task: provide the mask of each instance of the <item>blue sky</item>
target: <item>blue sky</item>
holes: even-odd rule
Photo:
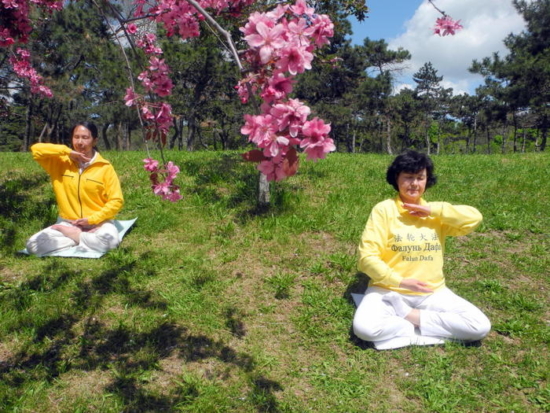
[[[349,19],[352,21],[354,33],[352,37],[353,44],[362,44],[365,37],[369,37],[373,40],[386,39],[392,38],[404,31],[404,23],[411,18],[418,7],[425,0],[366,0],[370,11],[367,19],[362,22],[358,22],[355,18]]]
[[[361,23],[352,18],[352,43],[362,45],[364,38],[368,37],[374,40],[385,39],[393,50],[402,47],[410,52],[412,56],[401,76],[397,77],[396,88],[415,87],[411,75],[429,61],[443,78],[442,86],[453,88],[455,94],[466,93],[475,93],[475,89],[482,81],[481,76],[468,73],[468,68],[474,59],[479,60],[496,52],[502,55],[506,54],[506,49],[503,44],[503,39],[510,33],[519,33],[525,28],[525,22],[513,6],[511,0],[434,0],[435,4],[456,20],[460,20],[464,28],[454,36],[441,37],[433,34],[433,27],[437,18],[441,16],[427,0],[366,0],[370,10],[368,18]]]

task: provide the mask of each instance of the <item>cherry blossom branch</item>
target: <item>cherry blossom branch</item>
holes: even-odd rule
[[[137,51],[132,38],[128,32],[127,25],[128,21],[133,21],[142,20],[149,16],[126,20],[123,19],[119,12],[111,3],[107,2],[108,6],[118,22],[134,54],[137,56]],[[115,35],[116,40],[119,46],[125,61],[126,70],[128,71],[128,76],[132,90],[135,90],[135,84],[129,58],[119,36]],[[146,137],[145,123],[141,114],[139,106],[136,105],[136,112],[142,129],[143,141],[145,142],[145,146],[148,158],[149,160],[151,158],[149,146]],[[113,34],[117,34],[119,30],[115,30],[106,16],[102,7],[100,7],[96,0],[93,0],[93,3],[101,14]],[[166,163],[163,151],[161,146],[160,152],[163,163]]]
[[[433,1],[434,0],[428,0],[431,5],[440,13],[444,16],[447,16],[447,14],[443,11],[437,7]]]
[[[231,37],[230,33],[223,29],[215,19],[203,8],[201,6],[197,1],[193,0],[185,0],[190,4],[213,26],[226,38],[229,48],[233,56],[238,67],[241,72],[244,70],[235,46]]]
[[[455,35],[456,31],[460,30],[464,27],[460,24],[460,20],[456,21],[454,20],[448,15],[434,4],[433,0],[427,0],[438,12],[442,14],[443,17],[437,19],[435,27],[433,29],[435,34],[442,36],[451,35]]]

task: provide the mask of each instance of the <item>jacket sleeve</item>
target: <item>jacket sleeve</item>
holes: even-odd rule
[[[119,179],[112,165],[109,165],[108,169],[105,174],[105,183],[106,187],[107,201],[101,210],[96,212],[87,218],[90,225],[95,225],[107,220],[113,219],[123,206],[124,202],[123,196]]]
[[[73,150],[65,145],[61,145],[48,143],[38,143],[31,146],[31,152],[34,160],[38,162],[49,174],[54,167],[53,165],[60,160],[61,156],[65,156],[69,159],[68,157]]]
[[[466,235],[474,231],[479,226],[483,219],[482,214],[474,207],[463,205],[454,205],[444,202],[435,202],[430,203],[431,209],[431,216],[440,220],[442,227],[442,231],[445,236],[459,236]]]
[[[358,270],[363,272],[369,276],[374,282],[388,285],[398,287],[403,279],[403,277],[389,267],[382,258],[388,242],[389,232],[389,224],[387,219],[385,209],[375,206],[371,212],[364,230],[361,239],[358,249]]]

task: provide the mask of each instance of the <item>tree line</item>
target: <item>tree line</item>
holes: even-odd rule
[[[546,147],[549,121],[550,37],[550,0],[512,1],[527,23],[524,33],[508,35],[503,41],[509,53],[503,57],[497,54],[471,63],[470,72],[482,75],[485,81],[473,95],[453,95],[453,90],[442,86],[442,80],[433,64],[427,61],[413,76],[415,88],[394,93],[396,74],[404,68],[411,56],[406,49],[391,50],[384,40],[364,39],[363,45],[351,45],[351,25],[341,7],[344,1],[327,0],[320,3],[320,12],[329,14],[335,23],[335,36],[311,71],[303,74],[294,86],[293,95],[306,103],[321,117],[332,124],[331,134],[338,151],[396,153],[411,147],[433,153],[480,153],[544,151]],[[100,127],[100,145],[106,149],[126,150],[143,148],[145,136],[135,109],[126,107],[123,100],[131,73],[139,73],[145,63],[144,56],[133,50],[116,33],[117,18],[128,18],[132,11],[128,5],[114,9],[90,0],[69,3],[61,12],[43,16],[45,22],[32,33],[34,41],[30,42],[34,65],[54,92],[54,98],[43,98],[33,94],[9,69],[7,48],[0,51],[0,151],[25,151],[36,141],[66,143],[68,130],[75,121],[92,120]],[[183,41],[166,36],[161,29],[148,27],[156,31],[175,87],[168,100],[173,109],[174,118],[167,145],[182,150],[215,149],[245,149],[248,138],[240,133],[247,106],[239,101],[235,87],[242,75],[220,44],[220,39],[206,27],[201,38]],[[239,39],[239,27],[244,23],[230,16],[218,16],[223,26]]]

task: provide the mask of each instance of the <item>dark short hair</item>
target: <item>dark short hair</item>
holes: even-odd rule
[[[70,133],[71,140],[74,133],[74,131],[78,126],[82,126],[90,130],[91,134],[94,139],[98,138],[98,130],[95,124],[90,122],[81,122],[77,123],[71,128]]]
[[[387,170],[386,177],[387,182],[394,187],[395,191],[399,191],[397,183],[397,179],[400,173],[404,172],[409,173],[417,173],[426,168],[427,178],[426,189],[436,184],[437,178],[434,173],[434,165],[431,159],[428,155],[412,150],[407,150],[407,151],[397,156]]]

